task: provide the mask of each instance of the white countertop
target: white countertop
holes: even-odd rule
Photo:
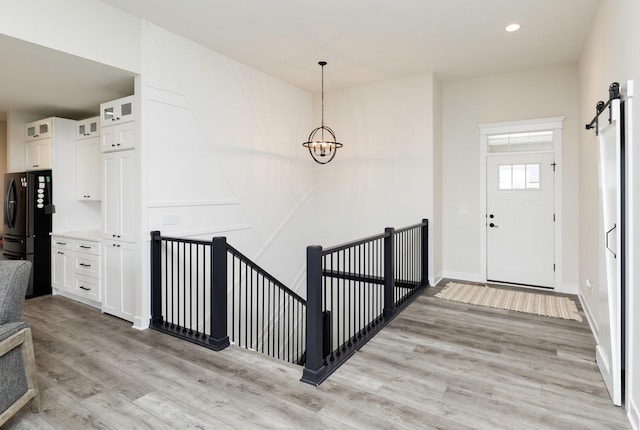
[[[50,233],[51,236],[62,237],[69,239],[75,239],[100,242],[102,237],[101,231],[97,230],[84,230],[80,231],[76,231],[54,232]]]

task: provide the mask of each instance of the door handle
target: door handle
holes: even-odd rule
[[[614,226],[606,232],[605,237],[605,246],[607,250],[613,254],[614,258],[617,258],[616,252],[609,247],[609,236],[611,232],[617,228],[616,224],[614,224]]]

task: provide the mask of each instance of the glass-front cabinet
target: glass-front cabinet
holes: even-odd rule
[[[99,135],[99,117],[94,117],[78,121],[77,126],[77,140],[100,136]]]
[[[26,124],[25,129],[25,138],[26,142],[41,139],[48,138],[52,137],[52,122],[51,118],[41,120],[37,121]]]
[[[103,127],[120,123],[132,121],[135,119],[134,112],[134,96],[128,96],[126,97],[101,104],[100,126]]]

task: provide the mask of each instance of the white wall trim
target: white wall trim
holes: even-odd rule
[[[599,335],[595,321],[594,317],[591,310],[587,305],[587,303],[580,291],[577,296],[583,309],[588,323],[595,340],[598,344]]]
[[[429,282],[430,282],[430,286],[434,286],[441,282],[444,277],[443,274],[443,272],[441,271],[432,277]]]
[[[633,430],[640,430],[640,410],[635,403],[633,398],[629,398],[629,402],[627,407],[628,411],[627,415],[630,423]]]
[[[556,216],[556,221],[554,227],[554,236],[555,262],[556,266],[554,282],[554,291],[564,291],[562,287],[563,275],[563,240],[563,214],[562,207],[563,195],[562,178],[563,174],[562,163],[562,133],[564,117],[553,117],[536,119],[493,123],[479,124],[480,136],[480,211],[479,223],[480,239],[480,257],[482,282],[487,282],[487,257],[486,246],[487,224],[486,219],[487,205],[486,201],[487,193],[486,187],[487,179],[486,163],[488,154],[487,147],[488,135],[495,134],[549,130],[554,130],[554,160],[556,167],[554,178],[554,209]]]
[[[146,86],[147,90],[146,99],[150,101],[188,110],[192,110],[191,109],[184,95],[175,91],[169,90],[148,84]]]
[[[134,319],[132,328],[139,330],[144,330],[149,328],[149,319],[144,319],[140,317],[135,316]]]
[[[510,133],[526,131],[538,131],[554,129],[562,129],[563,127],[564,116],[560,117],[543,118],[535,119],[503,122],[479,124],[478,127],[480,130],[481,134],[493,134]]]
[[[307,193],[297,204],[283,220],[280,224],[274,231],[254,257],[254,261],[258,262],[258,260],[271,245],[275,240],[278,236],[284,229],[294,216],[305,203],[313,193],[313,187]]]
[[[235,199],[222,199],[218,200],[212,200],[190,201],[151,201],[147,203],[147,208],[161,208],[184,207],[203,207],[214,206],[235,205],[239,205],[239,201]]]
[[[181,231],[171,232],[167,233],[173,237],[187,238],[193,237],[223,233],[228,232],[248,230],[252,229],[252,224],[239,224],[241,225],[229,226],[221,226],[221,227],[212,229],[210,228],[198,230],[187,230]]]
[[[638,168],[634,163],[636,150],[633,143],[633,112],[634,80],[628,80],[626,85],[625,114],[625,120],[626,128],[625,132],[626,148],[626,168],[627,178],[626,182],[627,210],[626,240],[627,245],[626,264],[626,314],[627,318],[626,325],[626,373],[625,387],[627,387],[626,399],[628,399],[627,410],[630,423],[634,430],[640,430],[640,411],[635,401],[638,396],[638,391],[640,387],[634,386],[633,381],[637,372],[640,372],[639,365],[640,343],[637,339],[638,334],[633,332],[633,328],[637,326],[638,310],[633,308],[638,293],[636,289],[636,249],[638,245],[634,239],[636,235],[635,223],[637,218],[634,208],[636,203]]]

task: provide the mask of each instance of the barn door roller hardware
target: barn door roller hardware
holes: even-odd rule
[[[598,101],[596,105],[596,114],[590,123],[586,124],[585,127],[588,130],[594,128],[597,136],[599,133],[598,118],[600,114],[605,108],[609,107],[609,125],[612,121],[611,104],[612,100],[621,99],[620,90],[620,86],[618,82],[613,82],[609,87],[609,99],[606,103],[602,101]]]

